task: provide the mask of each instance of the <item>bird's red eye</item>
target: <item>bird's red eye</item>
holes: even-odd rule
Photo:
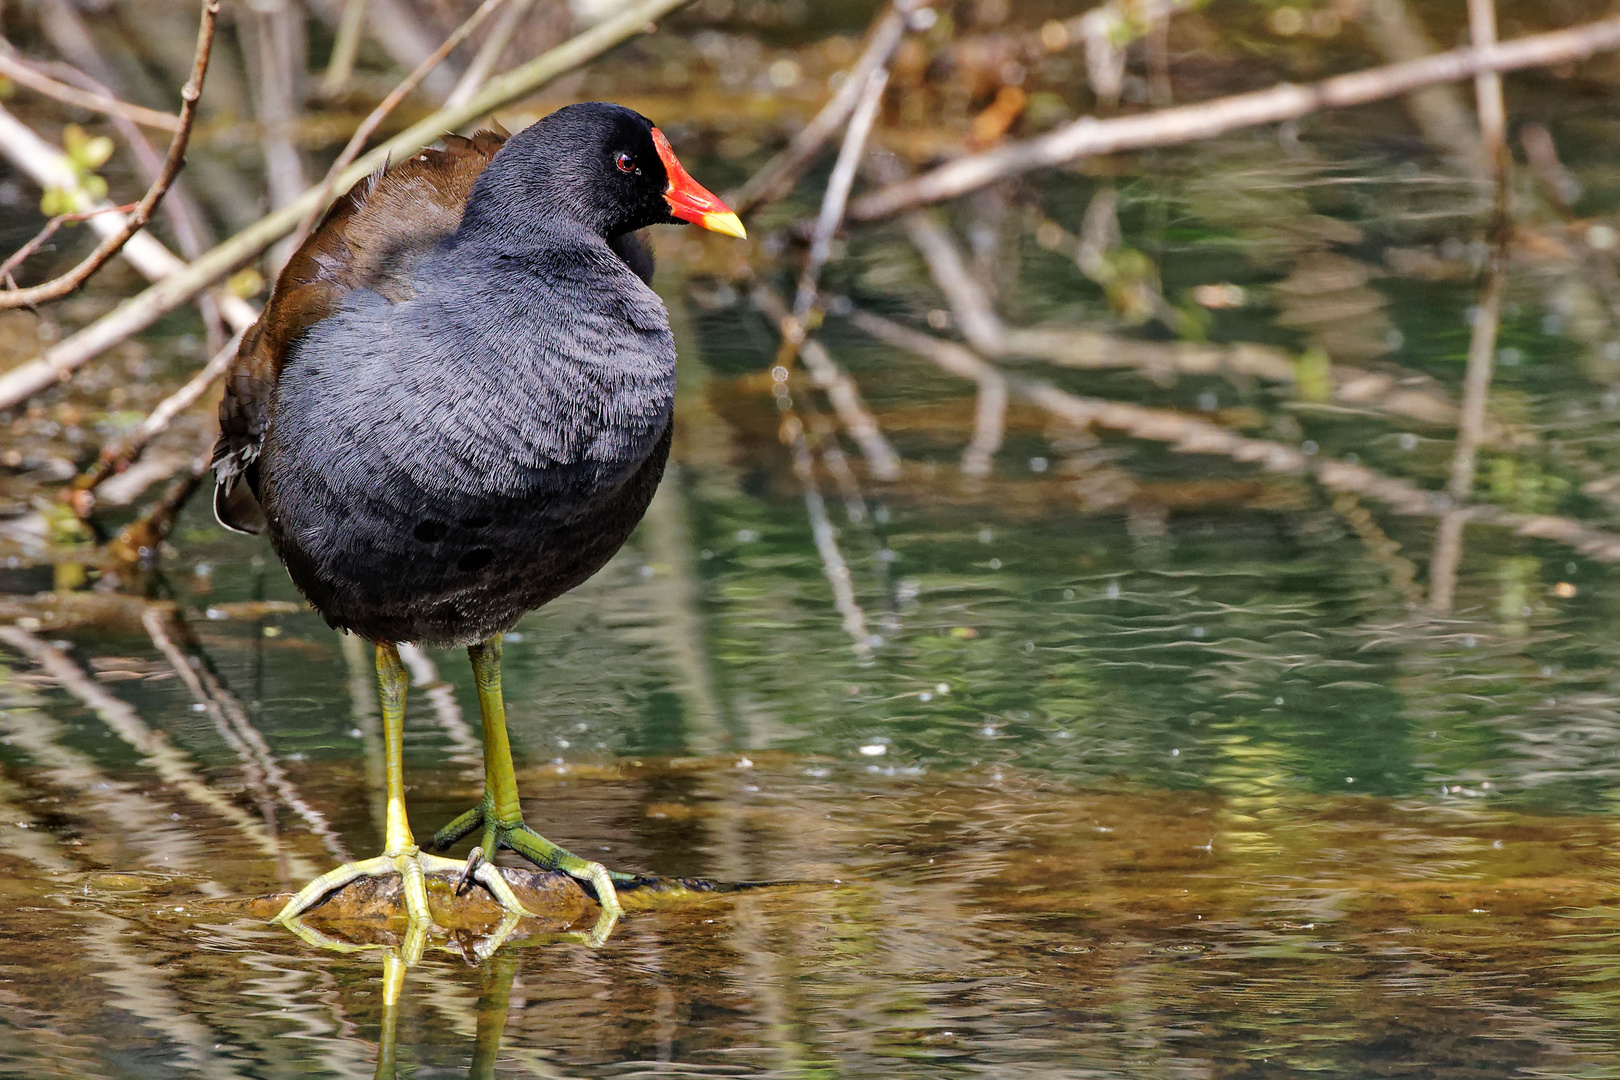
[[[621,152],[616,155],[615,163],[618,169],[624,173],[632,173],[637,171],[634,159],[632,155],[626,152]]]

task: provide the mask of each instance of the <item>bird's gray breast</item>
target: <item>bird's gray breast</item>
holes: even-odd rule
[[[448,300],[467,297],[466,289],[422,289],[398,304],[364,290],[350,295],[337,313],[318,324],[295,346],[279,381],[266,454],[279,529],[332,573],[389,572],[444,578],[454,566],[469,574],[514,548],[542,544],[548,531],[588,515],[641,467],[667,426],[673,406],[675,353],[665,313],[658,297],[627,272],[635,291],[591,289],[588,282],[490,279],[473,306]]]

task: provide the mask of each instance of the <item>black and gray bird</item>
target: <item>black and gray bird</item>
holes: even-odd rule
[[[226,385],[215,457],[217,517],[230,529],[267,534],[298,588],[331,625],[375,642],[387,757],[388,815],[384,852],[324,874],[296,894],[277,918],[291,919],[356,877],[400,873],[409,917],[428,920],[423,871],[463,868],[511,911],[523,908],[488,861],[501,846],[592,883],[603,908],[599,938],[620,912],[611,872],[546,840],[522,821],[505,724],[499,672],[501,634],[524,615],[591,577],[616,552],[642,517],[662,474],[671,440],[676,355],[664,305],[648,285],[652,256],[634,234],[647,225],[684,222],[743,238],[739,219],[683,169],[663,134],[644,116],[613,104],[567,106],[511,137],[488,133],[446,141],[360,183],[339,200],[284,268],[263,315],[245,337]],[[487,770],[483,800],[437,833],[426,847],[441,851],[473,832],[482,835],[464,864],[419,851],[404,812],[401,746],[406,677],[396,649],[400,642],[468,647],[480,698]]]

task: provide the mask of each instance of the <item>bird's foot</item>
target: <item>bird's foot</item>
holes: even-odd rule
[[[483,880],[479,875],[492,868],[489,859],[501,848],[509,849],[543,869],[560,871],[591,885],[602,913],[592,930],[582,935],[580,940],[595,947],[606,941],[622,912],[614,881],[627,884],[639,880],[635,875],[611,872],[600,863],[581,858],[543,837],[519,818],[509,821],[498,821],[482,803],[442,829],[425,846],[431,851],[442,851],[476,831],[482,830],[481,842],[472,849],[462,866],[462,889],[468,878]]]
[[[407,916],[411,923],[432,924],[424,876],[429,873],[461,873],[463,887],[468,878],[484,885],[505,911],[514,916],[533,916],[517,899],[510,885],[493,865],[485,862],[475,866],[426,853],[413,846],[408,849],[342,865],[312,881],[292,897],[272,921],[286,925],[339,889],[362,877],[384,877],[397,874],[400,878]]]

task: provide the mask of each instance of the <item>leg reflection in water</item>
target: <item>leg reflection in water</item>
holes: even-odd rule
[[[408,970],[421,960],[428,942],[428,925],[417,920],[408,921],[404,938],[396,943],[359,943],[335,938],[293,917],[284,924],[306,942],[331,951],[354,953],[375,950],[383,953],[382,996],[383,1008],[379,1031],[375,1075],[376,1080],[393,1080],[397,1073],[398,1019]],[[462,940],[458,946],[440,945],[445,951],[458,954],[469,962],[484,965],[472,1064],[469,1077],[491,1079],[505,1026],[517,964],[517,953],[499,951],[521,923],[521,917],[510,914],[494,932],[478,939]],[[553,940],[577,940],[579,935],[546,935]]]

